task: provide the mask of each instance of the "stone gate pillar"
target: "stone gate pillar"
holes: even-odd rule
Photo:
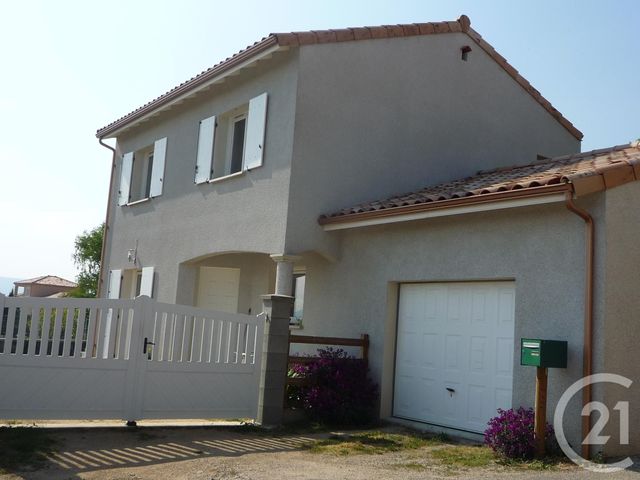
[[[262,355],[258,402],[257,423],[264,425],[278,425],[282,423],[284,406],[289,350],[289,322],[294,300],[292,296],[276,295],[262,295],[263,312],[267,314]]]

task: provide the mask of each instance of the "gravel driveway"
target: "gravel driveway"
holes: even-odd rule
[[[535,478],[574,479],[596,478],[601,479],[640,479],[638,472],[627,472],[605,475],[586,472],[572,465],[562,465],[549,471],[523,471],[519,468],[494,465],[487,467],[453,467],[433,461],[425,448],[398,451],[372,455],[339,455],[323,453],[313,453],[304,447],[329,436],[325,433],[271,435],[238,428],[112,428],[56,429],[49,432],[55,440],[56,451],[41,469],[0,475],[1,479],[32,479],[36,480],[77,479],[131,480],[144,479],[234,480],[255,479],[299,480],[304,479],[340,479],[359,480],[386,479],[478,478],[531,479]]]

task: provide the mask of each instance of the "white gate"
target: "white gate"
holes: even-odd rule
[[[83,299],[53,299],[26,297],[0,297],[0,419],[114,419],[137,420],[147,418],[256,418],[265,317],[209,311],[186,306],[157,303],[146,296],[131,300]]]

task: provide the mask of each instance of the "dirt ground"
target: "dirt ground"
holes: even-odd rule
[[[428,447],[369,455],[365,454],[341,455],[314,452],[306,447],[319,440],[328,438],[331,433],[269,434],[236,427],[176,428],[147,427],[143,428],[95,428],[51,429],[50,434],[55,440],[55,453],[37,470],[18,471],[0,476],[1,480],[28,479],[38,480],[79,479],[130,480],[147,479],[231,480],[290,479],[338,479],[361,480],[385,479],[486,478],[524,479],[543,478],[564,479],[603,478],[602,474],[590,474],[570,464],[547,471],[521,471],[517,468],[494,465],[487,467],[454,467],[434,461],[428,454]],[[640,479],[638,472],[625,472],[616,474],[605,475],[607,479],[629,478]]]

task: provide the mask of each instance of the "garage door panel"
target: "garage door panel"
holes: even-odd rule
[[[461,335],[446,335],[444,344],[445,346],[445,363],[444,367],[448,372],[453,371],[459,371],[466,367],[464,360],[465,340]]]
[[[497,408],[507,408],[511,405],[513,365],[515,288],[513,282],[488,282],[484,283],[454,283],[402,285],[400,289],[394,401],[394,415],[406,418],[478,432],[483,431],[489,418],[494,416]],[[418,355],[405,351],[408,349],[419,349]]]
[[[488,393],[492,393],[487,391],[487,386],[483,384],[470,384],[468,388],[469,394],[467,400],[467,421],[476,426],[476,428],[483,429],[486,424],[487,404],[486,398]]]
[[[501,289],[499,296],[499,309],[498,320],[500,324],[507,325],[514,325],[514,292],[506,289]]]
[[[496,339],[496,357],[495,371],[497,375],[512,377],[513,369],[513,353],[514,343],[513,338],[501,337]]]
[[[488,345],[489,341],[486,336],[475,336],[470,338],[469,359],[469,368],[471,372],[478,372],[482,373],[486,372],[487,368]]]
[[[472,304],[472,311],[471,320],[472,324],[477,325],[485,326],[487,322],[486,311],[486,293],[482,291],[475,290],[473,293]]]
[[[448,296],[447,311],[447,317],[448,324],[460,322],[462,319],[462,292],[458,289],[452,289]]]
[[[418,285],[407,285],[400,302],[399,311],[409,325],[412,320],[421,321],[425,316],[425,298],[421,293]]]
[[[425,400],[420,407],[419,418],[426,416],[438,416],[440,412],[438,410],[439,403],[437,399],[437,391],[438,381],[437,376],[430,376],[425,376],[420,379],[420,385],[419,398],[424,398]]]
[[[460,413],[464,411],[464,403],[467,396],[466,387],[462,382],[447,381],[443,386],[442,390],[439,396],[442,407],[443,418],[447,424],[454,424],[460,421]],[[453,389],[452,393],[447,389]]]
[[[422,366],[424,367],[436,369],[442,367],[441,357],[442,358],[441,350],[442,350],[441,336],[434,333],[425,333],[422,337]]]
[[[442,303],[445,298],[442,291],[440,291],[433,289],[424,291],[424,289],[421,289],[421,293],[419,293],[425,297],[425,319],[427,322],[438,323],[440,322],[441,315],[440,314],[439,303]]]
[[[420,383],[417,377],[405,375],[397,375],[395,381],[396,387],[401,390],[407,393],[400,398],[399,397],[395,403],[395,408],[398,415],[410,417],[414,413],[411,399],[419,395],[419,389]]]
[[[421,353],[422,351],[420,343],[421,337],[418,332],[412,331],[403,333],[399,338],[398,343],[398,351],[401,352],[399,356],[399,365],[403,370],[407,369],[409,370],[420,365],[421,363]]]

